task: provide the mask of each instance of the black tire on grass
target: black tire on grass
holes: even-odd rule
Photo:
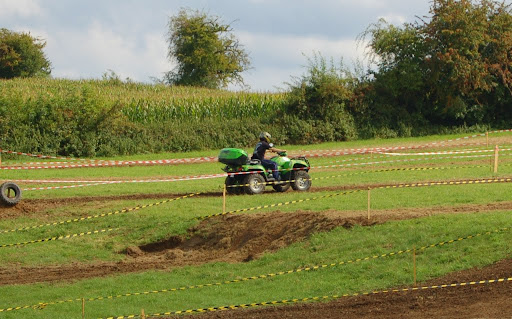
[[[21,190],[18,185],[12,182],[6,182],[1,185],[0,186],[0,203],[1,203],[7,206],[13,206],[17,204],[21,199]]]

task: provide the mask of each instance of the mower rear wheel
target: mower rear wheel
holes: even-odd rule
[[[241,185],[239,177],[237,176],[232,177],[228,176],[225,181],[226,189],[227,193],[230,194],[234,195],[238,195],[243,193],[243,189]]]
[[[253,174],[249,174],[244,180],[244,189],[246,193],[251,195],[263,193],[264,190],[266,185],[264,177],[259,174],[255,173]]]

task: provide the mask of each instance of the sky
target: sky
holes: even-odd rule
[[[287,88],[287,84],[305,73],[308,60],[318,53],[326,59],[343,60],[349,67],[358,61],[365,62],[365,46],[356,39],[368,26],[382,18],[395,25],[417,21],[419,17],[428,16],[430,0],[172,0],[0,0],[0,27],[19,32],[28,32],[32,35],[46,41],[45,53],[52,65],[52,76],[56,78],[82,79],[101,78],[106,73],[114,72],[123,79],[128,78],[134,81],[151,83],[155,78],[162,78],[165,73],[175,66],[167,57],[168,49],[167,36],[169,19],[183,8],[203,11],[210,15],[219,17],[225,23],[231,25],[233,32],[248,53],[251,61],[251,69],[241,74],[250,91],[279,91]],[[230,90],[241,90],[240,86],[230,85]]]

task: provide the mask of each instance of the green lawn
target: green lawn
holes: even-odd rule
[[[86,302],[86,318],[94,318],[138,314],[143,307],[147,313],[172,311],[275,300],[360,292],[413,284],[411,253],[388,254],[426,246],[478,234],[483,235],[417,251],[418,280],[427,280],[453,271],[482,266],[510,257],[512,233],[509,210],[460,214],[438,215],[410,220],[394,221],[370,227],[338,228],[330,232],[315,234],[310,238],[253,261],[237,264],[215,263],[177,268],[170,271],[151,271],[70,282],[0,286],[0,309],[49,303],[44,309],[26,309],[0,312],[0,318],[60,318],[81,317],[81,298],[94,299]],[[149,183],[130,183],[67,189],[24,191],[24,200],[50,199],[95,196],[162,194],[164,198],[97,200],[51,205],[34,213],[0,220],[0,245],[17,245],[0,248],[0,266],[46,266],[76,262],[119,261],[126,257],[121,253],[126,247],[154,242],[175,235],[186,234],[187,229],[199,222],[197,218],[222,212],[222,178],[204,180]],[[238,213],[249,214],[279,210],[283,212],[340,210],[360,211],[364,217],[367,209],[367,186],[372,185],[372,209],[379,210],[433,208],[443,206],[496,203],[509,201],[512,183],[498,183],[397,188],[382,188],[386,185],[420,182],[512,177],[510,158],[502,152],[498,174],[491,172],[490,157],[440,159],[431,154],[426,161],[421,156],[369,158],[369,154],[311,158],[313,185],[311,192],[301,193],[296,192],[276,193],[269,188],[264,194],[255,196],[227,196],[227,211],[269,206]],[[220,163],[213,162],[200,164],[16,171],[0,171],[0,179],[114,179],[161,178],[222,173]],[[453,135],[409,139],[379,140],[286,147],[290,152],[301,149],[340,149],[427,143],[461,137]],[[116,230],[69,239],[20,245],[16,244],[64,235],[111,228]],[[337,264],[319,269],[239,282],[233,280],[332,263]],[[178,154],[158,154],[125,158],[130,159],[184,158],[216,155],[216,151],[200,153]],[[111,213],[152,203],[159,205],[77,222],[65,222],[71,219]],[[214,191],[218,196],[184,198],[163,203],[167,199],[174,199],[184,194]],[[161,292],[175,288],[226,282],[230,283],[201,288],[197,287],[173,292]],[[350,163],[378,161],[396,161],[371,165],[341,166]],[[337,187],[360,187],[361,191],[349,194]],[[438,151],[486,148],[460,147],[434,149]],[[502,143],[510,134],[494,134]],[[472,153],[440,156],[464,156],[489,153]],[[423,159],[418,161],[396,162],[397,159]],[[343,263],[367,257],[371,259],[358,262]],[[60,222],[64,223],[53,226],[38,226]],[[13,158],[2,165],[20,161]],[[4,232],[25,227],[33,229]],[[139,295],[132,294],[150,291],[158,292]],[[101,297],[124,295],[106,300]],[[21,183],[23,188],[34,185]],[[276,206],[291,201],[300,202]],[[371,258],[383,254],[387,257]]]

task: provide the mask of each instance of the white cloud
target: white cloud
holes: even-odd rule
[[[404,24],[404,23],[408,21],[409,20],[405,17],[401,15],[397,15],[389,14],[390,15],[379,16],[378,19],[383,19],[390,24],[397,25],[399,26]]]
[[[271,34],[261,34],[255,33],[241,32],[237,34],[241,43],[243,43],[247,50],[257,56],[265,55],[267,59],[269,58],[275,62],[286,61],[287,64],[294,63],[305,63],[304,55],[310,56],[315,52],[319,52],[325,57],[343,58],[348,61],[355,59],[363,52],[358,48],[356,39],[331,39],[320,35],[316,36],[275,35]],[[273,61],[265,61],[271,63]]]
[[[353,4],[355,6],[359,6],[365,8],[375,9],[379,9],[384,8],[390,4],[388,3],[393,1],[377,0],[361,0],[355,1],[349,0],[351,1],[345,1],[349,4]]]
[[[122,78],[128,77],[136,81],[148,81],[150,77],[161,77],[163,72],[168,71],[171,67],[166,58],[166,46],[165,39],[157,34],[150,33],[139,35],[141,39],[135,38],[131,35],[120,34],[113,31],[97,22],[93,22],[84,32],[76,31],[62,31],[54,34],[48,41],[48,57],[53,63],[52,75],[56,77],[85,78],[98,78],[108,70],[112,70]]]
[[[345,39],[332,39],[322,36],[298,36],[282,35],[262,34],[243,32],[239,32],[237,35],[251,56],[254,69],[244,75],[244,79],[254,90],[275,90],[276,87],[285,87],[284,82],[290,82],[293,76],[300,76],[306,70],[302,68],[308,64],[307,58],[312,58],[315,53],[320,53],[324,58],[328,59],[333,58],[335,63],[341,59],[348,66],[364,57],[364,47],[358,46],[357,40]]]
[[[42,9],[38,0],[0,0],[0,17],[6,17],[19,16],[25,18],[36,16],[40,16],[44,13]]]
[[[243,75],[244,81],[251,86],[251,91],[270,91],[274,92],[288,89],[286,83],[293,83],[292,75],[299,75],[304,72],[300,66],[294,67],[285,67],[279,68],[261,67],[253,71],[249,71]],[[231,89],[236,90],[240,88],[234,85],[229,87]]]

